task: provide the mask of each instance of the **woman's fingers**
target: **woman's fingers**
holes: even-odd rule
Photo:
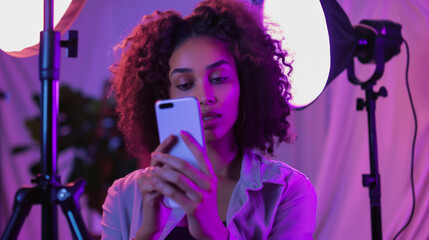
[[[200,188],[206,191],[211,191],[211,186],[209,176],[204,174],[192,165],[184,160],[171,155],[157,152],[155,152],[151,155],[155,162],[159,162],[166,166],[171,168],[180,173],[182,173]]]
[[[190,200],[198,202],[202,199],[201,188],[194,183],[194,182],[184,175],[169,167],[160,167],[152,166],[147,168],[145,172],[140,177],[138,180],[139,187],[142,194],[144,198],[150,202],[152,202],[159,199],[164,192],[159,192],[158,188],[161,182],[169,185],[173,188],[181,192],[189,198]],[[199,180],[200,183],[207,182],[204,180]],[[168,187],[163,189],[166,191],[171,188]],[[207,184],[202,184],[203,186],[207,186]]]
[[[140,190],[142,193],[142,194],[154,192],[156,189],[155,190],[154,179],[154,171],[155,167],[154,166],[150,166],[145,169],[142,175],[140,175],[138,179],[138,183]]]
[[[163,141],[151,155],[151,164],[150,171],[145,173],[146,177],[150,179],[141,185],[141,190],[151,194],[151,197],[156,198],[155,193],[170,198],[176,202],[189,212],[193,212],[192,208],[202,203],[202,200],[207,197],[207,194],[212,193],[217,190],[212,186],[216,186],[213,181],[215,176],[211,164],[203,147],[188,133],[182,131],[180,136],[197,160],[200,169],[198,169],[183,159],[167,154],[177,142],[178,138],[172,135]]]
[[[165,139],[155,150],[154,152],[161,152],[166,153],[170,151],[173,146],[177,143],[177,136],[171,135]],[[151,166],[152,166],[156,165],[156,161],[151,160]]]
[[[164,168],[156,168],[155,173],[161,180],[162,178],[163,182],[167,182],[171,184],[183,192],[188,197],[193,201],[199,202],[202,198],[202,194],[200,193],[201,189],[192,181],[184,175],[183,175],[176,171],[172,169],[167,167],[162,167]]]
[[[206,154],[206,152],[204,148],[197,142],[194,137],[187,132],[185,131],[181,131],[180,136],[197,160],[199,166],[202,171],[207,174],[211,176],[214,175],[214,171],[211,163]]]
[[[148,167],[145,171],[138,179],[138,185],[144,202],[143,206],[148,205],[151,207],[156,207],[159,203],[162,197],[162,194],[156,191],[156,187],[154,181],[153,167]]]
[[[190,164],[183,160],[165,153],[153,153],[154,159],[163,166],[151,166],[146,169],[139,178],[138,182],[143,199],[143,206],[146,218],[150,217],[157,218],[156,213],[164,208],[160,206],[162,197],[167,197],[173,200],[183,208],[187,214],[192,214],[204,203],[209,199],[216,199],[216,188],[213,182],[213,178],[204,174]],[[157,228],[156,222],[147,220],[145,224]]]
[[[170,184],[170,183],[162,181],[155,181],[155,185],[156,191],[157,191],[166,197],[170,198],[184,208],[185,212],[187,207],[188,208],[196,204],[193,204],[194,200],[185,193]],[[197,201],[201,201],[201,198],[200,200]]]

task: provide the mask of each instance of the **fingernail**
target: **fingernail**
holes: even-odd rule
[[[161,158],[161,154],[159,153],[153,153],[152,156],[152,158],[156,159],[160,159]]]

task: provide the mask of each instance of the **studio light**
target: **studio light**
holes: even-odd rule
[[[383,38],[385,43],[382,51],[386,61],[399,52],[399,47],[402,41],[400,34],[400,25],[387,21],[364,20],[354,27],[341,7],[335,0],[266,0],[253,2],[262,5],[268,29],[273,37],[282,41],[285,47],[291,54],[293,70],[291,80],[292,106],[299,110],[312,103],[334,79],[352,63],[355,56],[363,63],[375,63],[375,43],[377,38]],[[269,21],[276,24],[270,26]]]
[[[307,105],[320,95],[324,88],[329,75],[330,63],[331,59],[330,52],[328,28],[325,20],[325,16],[318,0],[273,0],[264,2],[263,7],[266,23],[270,33],[275,39],[281,40],[284,47],[290,54],[290,60],[293,59],[293,70],[291,78],[292,89],[292,105],[299,108]]]
[[[39,0],[0,0],[0,49],[9,55],[16,57],[28,57],[36,55],[39,53],[39,47],[40,33],[43,29],[43,1]],[[86,0],[62,0],[58,1],[55,1],[54,11],[54,30],[60,32],[62,35],[69,28],[76,18],[85,4]]]
[[[357,85],[361,85],[365,84],[364,88],[369,84],[374,85],[378,79],[383,75],[385,63],[400,52],[400,47],[403,41],[401,33],[401,25],[387,20],[362,20],[354,29],[358,44],[354,54],[362,64],[371,63],[376,65],[375,71],[369,79],[364,81],[360,80],[355,76],[354,69],[354,63],[352,60],[347,67],[348,78],[350,82]],[[387,96],[387,92],[383,95]]]
[[[380,87],[379,91],[374,91],[374,87],[383,74],[385,63],[400,52],[400,47],[403,41],[401,33],[401,25],[387,20],[363,20],[357,25],[353,27],[344,11],[335,0],[267,0],[252,2],[263,6],[264,14],[270,20],[278,24],[283,35],[278,35],[278,31],[272,31],[271,35],[278,40],[284,39],[285,49],[292,54],[292,65],[294,69],[291,78],[291,84],[292,104],[295,109],[301,109],[311,104],[340,73],[347,68],[347,77],[350,82],[360,86],[365,92],[365,99],[357,99],[357,110],[366,109],[368,114],[368,130],[370,159],[370,174],[362,174],[362,185],[369,188],[371,216],[372,240],[382,240],[381,202],[380,178],[378,164],[375,112],[376,100],[380,97],[387,97],[387,91],[385,87]],[[357,78],[354,71],[354,56],[363,64],[370,63],[375,64],[375,71],[369,79],[362,81]]]

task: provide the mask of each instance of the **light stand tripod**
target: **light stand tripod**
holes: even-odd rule
[[[86,182],[81,179],[75,182],[65,186],[61,186],[60,180],[60,176],[56,174],[57,170],[57,134],[58,112],[58,87],[60,56],[60,45],[68,48],[70,56],[76,56],[77,50],[77,33],[72,31],[70,41],[60,41],[60,33],[53,30],[53,0],[44,0],[44,30],[40,34],[39,68],[39,72],[41,83],[41,99],[40,103],[41,113],[41,174],[31,181],[37,185],[33,187],[24,187],[18,190],[16,194],[13,209],[13,213],[6,227],[1,239],[3,240],[16,239],[23,224],[30,211],[33,204],[42,204],[42,239],[58,239],[57,208],[57,204],[61,205],[62,210],[66,217],[72,232],[74,239],[90,239],[80,213],[79,197],[83,192]]]
[[[364,82],[360,81],[355,75],[354,70],[354,62],[352,61],[347,68],[348,78],[353,84],[360,85],[365,92],[365,100],[359,98],[357,102],[357,110],[362,110],[366,108],[368,115],[368,129],[369,139],[370,161],[370,174],[363,174],[363,187],[369,187],[371,214],[372,239],[382,240],[381,200],[380,177],[378,169],[378,154],[376,130],[375,111],[376,101],[378,97],[387,97],[387,91],[385,87],[381,87],[379,92],[375,92],[372,88],[376,85],[376,81],[383,75],[385,62],[400,51],[400,46],[403,40],[400,32],[401,26],[390,21],[376,21],[364,20],[360,22],[373,27],[369,32],[373,41],[368,41],[374,44],[369,46],[367,40],[358,46],[356,54],[361,62],[365,63],[375,59],[376,69],[370,79]],[[355,30],[359,39],[359,35],[365,35],[364,39],[368,39],[368,29],[357,27]]]

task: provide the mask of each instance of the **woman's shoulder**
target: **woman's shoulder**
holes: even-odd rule
[[[260,167],[261,177],[262,182],[270,182],[280,184],[285,184],[289,187],[294,186],[299,186],[303,188],[309,188],[314,189],[314,188],[311,182],[304,173],[303,173],[284,162],[277,160],[271,158],[271,157],[264,156],[257,154],[253,154],[254,158],[259,160]]]

